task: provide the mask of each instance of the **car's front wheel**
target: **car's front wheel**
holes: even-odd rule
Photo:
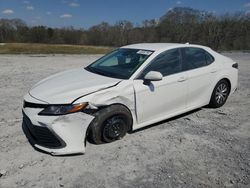
[[[90,138],[94,143],[99,144],[112,142],[118,140],[119,140],[124,137],[130,128],[132,124],[132,118],[129,110],[125,107],[121,105],[112,105],[110,106],[102,109],[95,113],[95,118],[90,125]]]
[[[220,80],[216,85],[213,91],[210,101],[209,106],[213,108],[217,108],[223,106],[225,103],[227,99],[230,92],[230,86],[228,81],[224,79],[222,80]]]

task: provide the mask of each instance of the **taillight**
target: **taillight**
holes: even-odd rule
[[[234,68],[238,69],[238,63],[235,63],[231,66]]]

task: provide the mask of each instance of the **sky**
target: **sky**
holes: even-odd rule
[[[157,19],[164,15],[169,9],[176,7],[188,7],[196,9],[210,11],[216,14],[222,14],[228,12],[230,13],[239,11],[250,12],[250,0],[0,0],[0,18],[19,18],[25,21],[29,25],[45,25],[51,27],[65,27],[72,26],[78,28],[87,28],[100,23],[103,21],[113,24],[117,21],[122,20],[128,20],[139,25],[143,20],[150,19]]]

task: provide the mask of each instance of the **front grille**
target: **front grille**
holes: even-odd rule
[[[33,125],[32,124],[28,117],[24,114],[24,123],[27,129],[32,137],[33,140],[39,145],[50,148],[61,148],[65,146],[66,144],[54,134],[46,127],[35,126]]]

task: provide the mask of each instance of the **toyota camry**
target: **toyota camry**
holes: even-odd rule
[[[23,112],[23,127],[28,138],[34,147],[54,155],[85,153],[86,139],[87,137],[97,144],[113,142],[124,137],[126,133],[204,106],[216,108],[223,106],[230,95],[237,89],[238,75],[238,64],[232,60],[214,51],[208,47],[198,45],[166,43],[145,43],[125,46],[117,49],[97,60],[88,66],[55,74],[35,84],[24,97]]]

